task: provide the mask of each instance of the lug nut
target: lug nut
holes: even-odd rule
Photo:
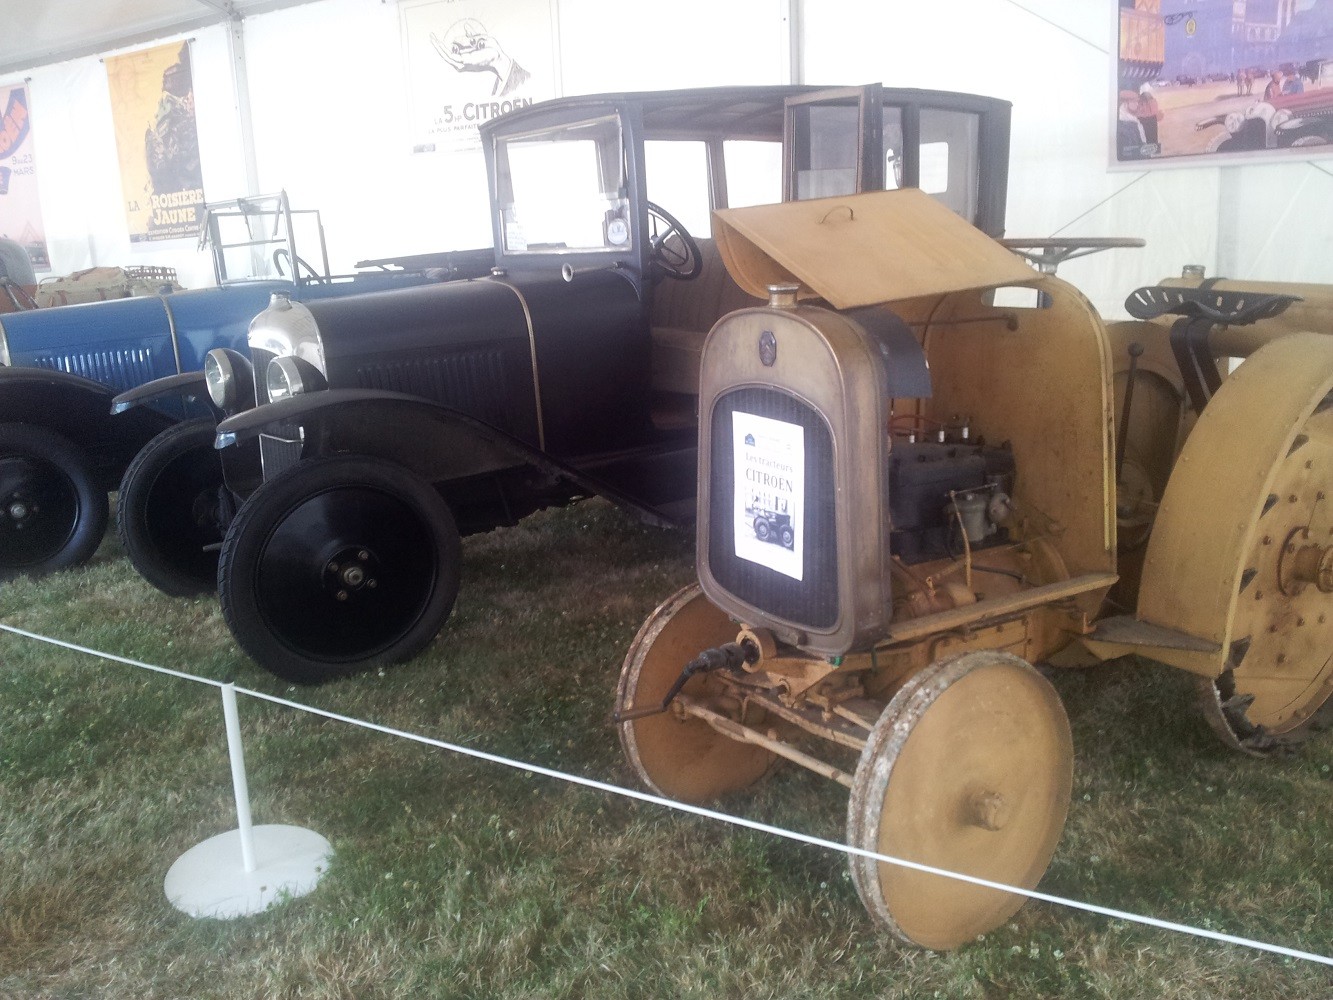
[[[346,601],[348,598],[348,593],[344,590],[340,590],[335,595],[337,600],[342,601]]]
[[[335,561],[330,561],[327,566],[327,570],[331,573],[336,573],[339,569],[339,564]]]
[[[369,552],[363,549],[358,551],[357,556],[358,559],[363,562],[368,560],[370,556]]]

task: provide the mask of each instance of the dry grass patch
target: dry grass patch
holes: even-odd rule
[[[337,857],[317,892],[237,922],[191,921],[165,903],[161,878],[180,852],[234,824],[219,700],[215,690],[0,634],[0,997],[612,998],[691,997],[1205,998],[1249,995],[1324,1000],[1333,994],[1331,970],[1035,904],[970,948],[940,956],[897,946],[873,930],[837,855],[502,768],[247,698],[240,704],[256,821],[298,823],[331,838]],[[360,718],[620,784],[632,783],[608,718],[619,664],[641,620],[692,573],[692,538],[643,526],[601,502],[545,513],[465,543],[464,585],[454,617],[422,657],[393,671],[298,690],[259,671],[235,649],[213,600],[169,600],[139,581],[111,541],[85,570],[0,587],[0,621]],[[1189,677],[1128,660],[1055,679],[1075,727],[1076,789],[1067,830],[1043,889],[1332,955],[1333,739],[1290,758],[1259,762],[1222,749],[1194,710]],[[789,768],[723,808],[830,839],[841,839],[846,799],[837,786]]]

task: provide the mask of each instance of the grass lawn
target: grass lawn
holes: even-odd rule
[[[875,932],[850,885],[843,856],[541,778],[243,697],[239,704],[255,821],[310,827],[332,841],[337,855],[317,891],[257,916],[229,922],[189,919],[167,904],[161,882],[172,861],[199,841],[235,826],[220,700],[214,689],[0,633],[0,998],[413,997],[540,998],[892,997],[1323,998],[1333,997],[1333,969],[1034,903],[973,946],[942,955],[901,947]],[[86,569],[0,586],[0,622],[379,723],[619,784],[633,783],[608,717],[621,660],[638,626],[658,602],[692,577],[692,537],[642,526],[602,502],[589,502],[465,541],[464,586],[453,618],[425,654],[398,669],[309,689],[290,687],[256,668],[236,650],[213,598],[167,599],[138,578],[112,539]],[[1279,760],[1253,760],[1222,748],[1195,708],[1190,677],[1139,660],[1056,676],[1073,725],[1077,762],[1069,823],[1043,891],[1333,956],[1333,735]],[[843,789],[791,767],[721,809],[840,841],[847,807]]]

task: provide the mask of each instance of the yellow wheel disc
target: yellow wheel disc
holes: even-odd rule
[[[1217,643],[1216,654],[1180,654],[1179,664],[1202,676],[1204,716],[1227,744],[1258,755],[1302,739],[1328,719],[1333,688],[1333,337],[1310,333],[1288,334],[1258,349],[1222,385],[1203,411],[1172,473],[1149,542],[1137,617]]]
[[[1065,822],[1072,784],[1072,742],[1066,714],[1053,687],[1025,661],[1006,653],[983,650],[936,663],[911,679],[890,703],[874,727],[857,766],[849,806],[848,841],[851,846],[1024,889],[1033,889],[1048,867]],[[1020,908],[1026,897],[852,855],[850,873],[869,914],[902,940],[936,950],[955,948],[1002,924]]]
[[[1205,679],[1203,686],[1205,716],[1224,741],[1239,748],[1260,753],[1305,733],[1333,692],[1333,496],[1333,408],[1314,412],[1300,429],[1290,452],[1279,459],[1270,488],[1271,505],[1261,516],[1246,556],[1231,634],[1242,642],[1232,650],[1233,667],[1215,683]],[[1321,585],[1321,559],[1325,575]]]
[[[660,795],[699,804],[751,785],[766,774],[777,760],[771,751],[726,737],[701,720],[684,716],[677,705],[666,712],[620,724],[620,741],[627,759],[642,782]],[[622,668],[616,699],[616,711],[659,705],[685,666],[702,651],[735,640],[739,627],[705,598],[697,584],[691,584],[670,597],[646,620],[632,644]],[[741,722],[740,705],[731,698],[718,678],[705,674],[693,676],[681,693]],[[753,712],[743,720],[751,725],[763,721]]]

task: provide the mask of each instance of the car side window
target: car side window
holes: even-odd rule
[[[649,200],[662,207],[684,225],[689,232],[697,237],[708,237],[711,233],[711,212],[708,157],[705,143],[697,140],[647,140],[644,144],[646,186]]]
[[[782,200],[782,147],[780,142],[748,140],[728,140],[723,143],[723,154],[725,163],[728,206],[734,208],[777,203]]]
[[[919,186],[965,219],[975,220],[979,193],[979,118],[973,113],[922,107],[920,114]]]

